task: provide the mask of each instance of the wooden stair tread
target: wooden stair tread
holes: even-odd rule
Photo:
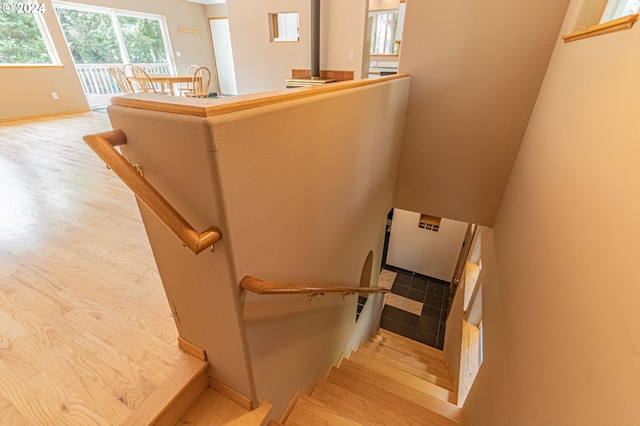
[[[357,394],[369,401],[382,407],[388,407],[398,413],[403,422],[398,421],[398,424],[409,424],[422,425],[427,424],[441,426],[450,426],[460,424],[450,419],[442,416],[437,413],[423,407],[398,395],[393,394],[387,390],[370,385],[357,376],[347,372],[338,368],[333,368],[328,376],[327,381]]]
[[[426,362],[434,363],[438,365],[441,365],[448,369],[448,362],[444,352],[438,353],[428,350],[423,350],[423,348],[399,344],[393,340],[377,336],[369,338],[362,346],[369,347],[378,347],[395,352],[400,355]]]
[[[260,405],[260,406],[228,422],[224,423],[224,426],[258,426],[263,424],[271,410],[272,404],[264,400]],[[269,424],[278,425],[279,423],[272,421]]]
[[[236,419],[250,411],[248,410],[214,389],[207,387],[202,394],[182,417],[178,424],[203,425],[221,425]]]
[[[382,347],[374,345],[374,346],[360,346],[358,352],[380,360],[395,367],[412,373],[418,376],[453,391],[453,384],[449,374],[449,370],[441,362],[431,361],[424,362],[416,359],[406,354],[401,354],[395,351]]]
[[[414,375],[406,371],[395,368],[388,364],[383,363],[365,354],[358,355],[358,352],[353,352],[349,359],[345,359],[341,362],[349,361],[353,362],[393,379],[399,382],[404,383],[413,388],[424,392],[443,400],[455,403],[453,392]]]
[[[363,424],[346,418],[332,412],[330,408],[314,400],[310,397],[305,395],[301,395],[287,419],[285,425],[298,426],[321,425],[334,426],[338,425],[343,426],[363,426]]]
[[[453,390],[453,384],[449,378],[440,377],[425,371],[418,366],[403,363],[397,360],[378,357],[369,353],[365,350],[359,350],[351,354],[349,358],[350,359],[356,362],[360,362],[366,365],[378,364],[379,368],[374,369],[380,372],[380,368],[385,369],[402,371],[434,384],[449,391]]]
[[[420,357],[419,355],[414,355],[396,351],[391,348],[369,342],[367,342],[358,349],[368,354],[377,358],[381,358],[386,360],[390,363],[402,365],[407,365],[424,372],[431,374],[451,383],[448,367],[443,362]]]
[[[396,353],[398,356],[405,357],[441,365],[448,368],[447,360],[443,352],[442,354],[435,354],[430,351],[423,351],[418,348],[408,347],[389,339],[384,339],[377,337],[371,337],[362,344],[362,346],[375,347],[383,348],[388,351]]]
[[[207,387],[208,383],[207,368],[209,363],[188,355],[180,364],[154,392],[125,420],[124,425],[154,424],[175,424],[204,391]]]
[[[352,419],[365,424],[393,425],[404,424],[399,417],[403,414],[394,412],[393,407],[386,406],[382,406],[373,401],[364,398],[346,389],[325,380],[321,380],[316,386],[311,396],[315,399],[333,410],[338,414],[346,416]]]
[[[429,393],[425,386],[421,386],[417,389],[409,384],[394,379],[388,376],[370,369],[348,359],[343,359],[339,369],[354,375],[373,386],[387,390],[393,394],[400,395],[404,398],[454,421],[461,422],[462,418],[462,409],[450,402],[442,399]],[[423,384],[431,385],[431,383],[425,382]]]
[[[380,328],[377,334],[371,338],[375,341],[379,341],[385,343],[393,342],[392,345],[398,349],[403,348],[410,351],[416,351],[425,355],[425,356],[429,356],[444,360],[446,364],[446,354],[442,350],[423,344],[419,342],[400,335],[381,328]]]

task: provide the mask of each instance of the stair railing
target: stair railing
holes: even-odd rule
[[[254,277],[247,275],[240,280],[240,287],[251,292],[262,295],[285,294],[308,294],[310,300],[317,295],[323,295],[326,293],[342,293],[343,297],[350,294],[361,293],[386,293],[390,292],[390,288],[379,287],[375,288],[369,287],[357,287],[309,284],[294,283],[273,281],[264,281]]]
[[[133,191],[137,198],[153,212],[182,242],[188,248],[196,255],[210,247],[222,237],[219,229],[213,226],[201,232],[196,231],[177,211],[142,175],[142,168],[138,165],[132,166],[114,147],[126,144],[128,139],[122,130],[117,129],[108,132],[84,136],[84,141],[126,185]]]

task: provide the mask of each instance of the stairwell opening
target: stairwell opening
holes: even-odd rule
[[[395,208],[388,214],[385,235],[385,244],[383,250],[382,277],[389,281],[387,286],[391,287],[391,294],[386,295],[381,327],[393,332],[439,349],[443,349],[444,343],[446,322],[450,309],[454,288],[452,284],[470,225],[466,223],[436,216],[432,214],[408,211]],[[427,225],[431,228],[437,227],[437,232],[426,231]]]
[[[359,287],[371,287],[371,280],[373,269],[373,252],[374,251],[370,250],[366,258],[362,269],[359,283]],[[367,293],[359,293],[358,297],[358,301],[356,317],[356,321],[357,321],[364,306],[367,300]]]
[[[438,232],[426,232],[424,223],[434,221],[430,215],[395,208],[388,216],[383,261],[380,279],[389,282],[384,286],[391,286],[391,293],[386,295],[382,313],[381,328],[444,351],[450,363],[452,379],[456,385],[457,403],[462,406],[482,363],[482,302],[481,263],[480,226],[438,217]]]

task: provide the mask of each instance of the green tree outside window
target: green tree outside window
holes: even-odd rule
[[[82,64],[119,63],[122,59],[115,29],[110,14],[63,8],[57,9],[59,20],[75,63]]]
[[[0,64],[53,64],[52,59],[37,22],[36,21],[36,15],[29,13],[7,13],[0,11]]]
[[[162,63],[167,61],[167,56],[162,35],[162,31],[158,20],[118,15],[118,21],[130,62],[135,63]]]

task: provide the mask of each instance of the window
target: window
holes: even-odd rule
[[[53,5],[75,65],[81,85],[91,108],[106,105],[114,94],[121,93],[120,88],[109,72],[109,66],[131,63],[139,65],[150,74],[172,75],[175,71],[164,16],[154,15],[94,6],[83,5],[75,3],[54,1]]]
[[[441,218],[424,214],[421,214],[418,225],[419,228],[424,229],[429,231],[438,232],[440,227]]]
[[[270,41],[275,42],[299,42],[299,12],[289,12],[285,13],[269,13]]]
[[[168,45],[163,16],[145,15],[102,8],[91,8],[56,2],[55,7],[66,40],[76,65],[81,64],[113,64],[132,63],[150,65],[155,64],[160,67],[167,67],[170,62]]]
[[[70,51],[74,61],[77,64],[123,63],[123,59],[116,33],[115,27],[110,14],[92,11],[55,7]]]
[[[371,46],[370,53],[379,55],[381,54],[398,55],[398,43],[396,43],[396,36],[398,28],[398,10],[392,10],[390,11],[381,11],[369,12],[369,18],[371,25]]]
[[[3,7],[0,13],[0,65],[49,65],[60,64],[52,44],[42,16],[46,11],[43,4],[27,1],[12,3],[3,3]]]
[[[609,0],[604,10],[600,23],[602,23],[614,20],[618,18],[637,13],[640,8],[640,0]]]
[[[162,63],[167,62],[167,52],[165,45],[162,29],[161,21],[157,19],[132,16],[117,15],[118,21],[130,63]]]
[[[566,43],[611,33],[632,28],[638,19],[637,13],[640,8],[640,0],[595,0],[583,4],[578,15],[573,32],[562,36],[563,41]]]

